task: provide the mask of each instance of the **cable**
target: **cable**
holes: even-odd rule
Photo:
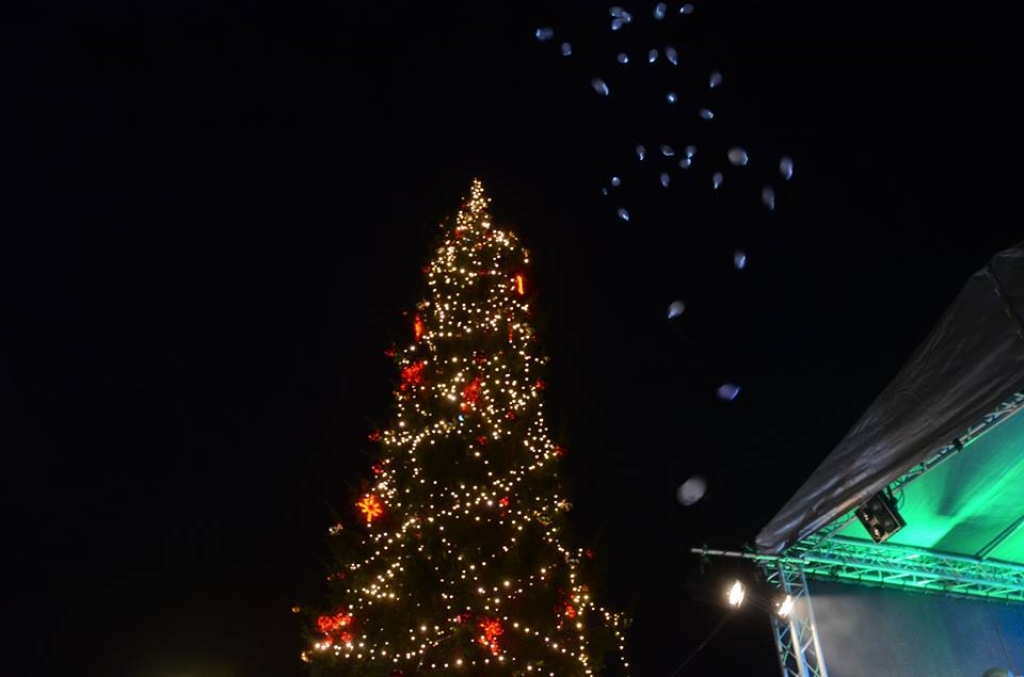
[[[673,677],[689,663],[725,625],[735,614],[728,614],[722,618],[718,624],[713,628],[699,646],[668,676]]]

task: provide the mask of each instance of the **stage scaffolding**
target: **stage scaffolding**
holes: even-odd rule
[[[999,542],[1023,524],[1014,524],[985,547],[978,557],[946,554],[922,548],[873,542],[841,536],[837,533],[857,518],[853,511],[775,556],[754,551],[731,551],[692,547],[691,552],[704,557],[740,558],[753,562],[771,587],[780,595],[789,595],[794,601],[793,610],[784,618],[771,613],[771,622],[783,677],[827,677],[826,658],[823,654],[807,579],[816,579],[1008,602],[1024,602],[1024,566],[985,558]],[[982,435],[1024,408],[1024,392],[1018,392],[954,441],[889,484],[890,491],[898,491],[948,459],[961,452]]]

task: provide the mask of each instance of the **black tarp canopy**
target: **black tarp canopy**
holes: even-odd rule
[[[765,553],[776,553],[812,534],[856,508],[900,476],[954,440],[1024,387],[1024,241],[996,255],[971,277],[920,346],[843,439],[771,521],[756,536],[756,546]],[[1024,471],[1024,437],[1015,436],[1001,452],[1002,457]],[[1024,485],[1018,484],[1020,497],[1003,507],[1009,516],[1019,513],[1024,502]]]

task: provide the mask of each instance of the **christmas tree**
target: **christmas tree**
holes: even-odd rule
[[[558,477],[564,450],[551,439],[543,414],[543,357],[530,322],[528,255],[513,233],[493,225],[481,183],[476,180],[453,225],[445,225],[433,258],[424,269],[429,294],[411,315],[410,342],[403,349],[387,351],[398,366],[394,420],[388,429],[371,433],[375,456],[364,492],[353,499],[352,519],[330,528],[335,561],[329,573],[330,606],[310,615],[310,647],[303,655],[315,675],[382,677],[463,673],[467,675],[575,675],[624,674],[629,670],[623,651],[624,618],[599,607],[587,582],[592,581],[593,551],[569,548],[564,534],[570,503]]]

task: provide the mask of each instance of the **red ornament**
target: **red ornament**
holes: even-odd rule
[[[577,612],[572,604],[566,604],[565,606],[564,613],[567,618],[572,619],[577,616]]]
[[[384,353],[387,357],[392,358],[395,356],[396,352],[395,348],[393,346],[388,348],[384,351]]]
[[[563,447],[559,445],[555,445],[553,452],[556,457],[563,457],[567,451]]]
[[[414,330],[414,338],[417,342],[421,338],[424,332],[424,325],[421,317],[417,314],[414,318],[413,328]]]
[[[323,633],[327,639],[333,641],[336,639],[344,643],[352,642],[352,636],[349,630],[353,620],[353,616],[344,612],[331,616],[326,615],[320,616],[317,620],[317,626],[321,633]]]
[[[479,624],[482,633],[478,639],[479,643],[490,650],[493,656],[497,656],[500,652],[500,647],[497,639],[503,634],[503,630],[500,619],[486,618],[482,618]]]
[[[499,516],[503,518],[507,516],[510,501],[508,495],[499,500],[500,511],[499,512]]]
[[[371,466],[371,469],[374,475],[378,475],[382,474],[384,469],[382,464],[376,463]]]
[[[461,407],[464,412],[474,408],[479,401],[480,393],[480,377],[476,376],[464,389],[462,394],[463,400]]]
[[[381,439],[381,435],[380,431],[372,431],[368,436],[369,441],[373,442],[377,442]]]
[[[535,388],[542,391],[545,390],[546,386],[546,382],[542,379],[538,379],[535,384]]]
[[[485,353],[477,351],[474,355],[474,360],[477,365],[482,365],[486,364],[487,360],[487,356]]]
[[[371,524],[373,520],[379,517],[383,514],[383,506],[377,497],[372,494],[369,494],[355,504],[367,519],[367,525]]]
[[[400,386],[400,391],[404,393],[411,389],[412,386],[421,385],[423,381],[423,376],[424,364],[421,360],[401,369],[401,374],[402,382]]]
[[[489,438],[485,435],[479,435],[476,439],[477,444],[482,447],[487,445]]]
[[[587,559],[592,560],[594,559],[595,555],[594,551],[589,548],[585,550],[584,555]]]

